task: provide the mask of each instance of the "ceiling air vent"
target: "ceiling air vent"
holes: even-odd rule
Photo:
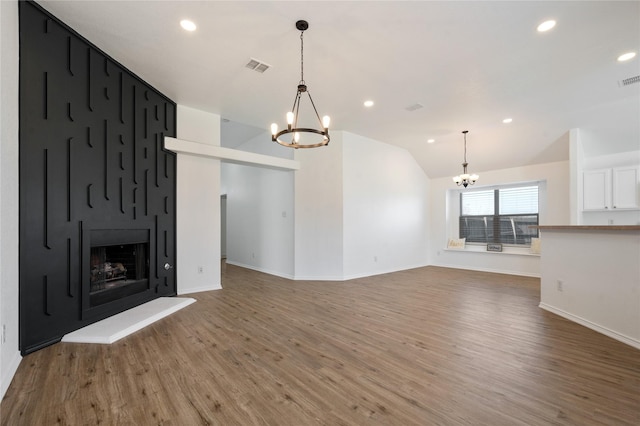
[[[627,86],[636,83],[640,83],[640,75],[632,77],[630,77],[619,81],[619,85],[622,87],[623,86]]]
[[[251,69],[260,73],[264,73],[264,72],[271,67],[267,64],[261,61],[257,60],[253,58],[250,58],[250,60],[246,65],[247,68]]]
[[[417,104],[410,105],[406,107],[405,106],[405,110],[410,111],[414,111],[423,108],[423,105],[416,103]]]

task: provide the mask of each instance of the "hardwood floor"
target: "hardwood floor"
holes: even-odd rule
[[[150,425],[154,424],[189,425],[548,425],[640,425],[640,351],[538,308],[539,279],[429,267],[343,282],[294,282],[229,265],[224,268],[223,290],[192,295],[198,302],[114,344],[102,345],[59,343],[25,357],[0,407],[1,425]]]

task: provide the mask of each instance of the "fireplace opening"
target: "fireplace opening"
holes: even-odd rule
[[[120,238],[92,238],[89,261],[89,307],[94,307],[142,292],[149,288],[149,242],[134,238],[136,242],[122,243],[113,240],[123,240]],[[106,234],[105,230],[100,232]],[[114,235],[113,230],[110,237]]]

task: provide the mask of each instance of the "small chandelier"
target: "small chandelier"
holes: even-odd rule
[[[467,169],[468,164],[466,158],[466,136],[468,132],[467,130],[462,132],[464,135],[464,162],[462,163],[463,169],[463,174],[453,177],[453,181],[459,186],[461,185],[466,188],[469,184],[473,185],[480,177],[476,174],[468,174]]]
[[[278,132],[278,127],[276,123],[271,124],[272,141],[276,142],[281,145],[294,148],[313,148],[327,145],[330,140],[328,128],[329,128],[330,120],[329,116],[324,116],[321,120],[309,91],[304,80],[303,55],[303,33],[309,26],[308,22],[303,20],[296,21],[296,28],[301,31],[300,35],[301,45],[301,78],[298,84],[296,96],[291,111],[286,114],[287,126],[285,129]],[[298,122],[301,99],[303,93],[307,94],[316,116],[321,130],[310,128],[298,127]],[[307,133],[306,137],[302,137],[302,133]],[[320,136],[311,136],[307,134],[315,134]]]

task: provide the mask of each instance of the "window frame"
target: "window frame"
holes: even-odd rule
[[[496,244],[502,244],[503,246],[520,247],[531,247],[531,238],[539,238],[539,232],[538,228],[531,228],[531,233],[527,232],[523,237],[528,242],[518,243],[518,235],[513,219],[517,217],[531,217],[535,216],[535,223],[531,223],[525,226],[537,226],[540,222],[541,199],[540,195],[543,188],[543,182],[525,182],[527,183],[509,184],[477,188],[477,191],[459,191],[458,198],[458,232],[459,238],[467,238],[466,243],[473,245]],[[533,186],[537,187],[537,213],[500,214],[500,190],[522,188]],[[493,206],[494,210],[492,215],[463,215],[463,195],[472,192],[479,192],[482,191],[493,191]],[[463,219],[466,223],[469,219],[483,219],[485,223],[485,238],[482,242],[477,239],[469,239],[469,230],[468,225],[463,226]],[[506,240],[502,237],[502,230],[501,225],[506,218],[510,221],[513,232],[513,242]],[[487,218],[492,221],[490,234],[487,231]],[[492,235],[491,241],[487,236]]]

